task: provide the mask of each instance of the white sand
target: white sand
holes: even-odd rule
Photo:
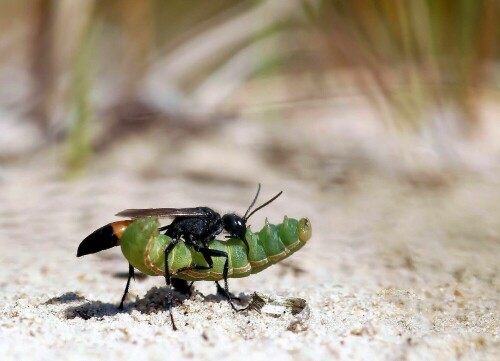
[[[305,298],[308,313],[293,315],[287,312],[279,317],[251,312],[235,314],[216,293],[211,283],[199,282],[192,298],[176,305],[174,312],[179,330],[172,332],[167,312],[162,309],[163,279],[152,277],[132,283],[126,313],[116,311],[126,279],[115,274],[127,271],[127,264],[117,249],[77,259],[75,255],[78,244],[88,233],[114,219],[112,215],[123,208],[138,207],[209,205],[219,210],[243,210],[252,196],[253,186],[207,184],[172,178],[141,179],[128,173],[92,174],[86,179],[70,182],[54,181],[50,168],[36,172],[24,165],[11,167],[0,175],[0,262],[2,269],[0,280],[0,353],[2,360],[116,359],[181,360],[199,359],[306,360],[334,359],[447,360],[453,359],[496,360],[500,352],[500,276],[500,187],[495,178],[465,176],[435,189],[424,189],[392,180],[360,177],[349,185],[338,185],[326,190],[280,176],[266,178],[262,197],[270,196],[280,189],[285,190],[285,196],[252,219],[255,231],[266,217],[276,224],[284,214],[295,217],[308,216],[313,224],[313,237],[308,245],[287,260],[257,275],[230,282],[231,291],[244,296],[256,291],[266,294]]]

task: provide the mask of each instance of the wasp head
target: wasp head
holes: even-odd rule
[[[243,218],[235,214],[227,214],[222,217],[222,221],[224,225],[224,229],[232,236],[235,236],[241,240],[245,240],[246,228],[246,220]]]

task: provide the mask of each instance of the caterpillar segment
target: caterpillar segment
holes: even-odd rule
[[[209,242],[209,249],[223,251],[228,254],[229,267],[228,278],[241,278],[257,273],[286,258],[304,246],[311,237],[312,231],[310,222],[306,217],[298,220],[284,216],[283,222],[277,225],[270,224],[267,220],[261,231],[254,233],[248,226],[245,237],[248,244],[248,249],[242,240],[234,238],[224,241],[214,240]],[[157,217],[144,217],[136,220],[127,227],[121,236],[120,245],[124,255],[133,267],[148,275],[157,276],[165,276],[165,267],[164,250],[173,240],[169,237],[158,232],[160,225]],[[209,269],[192,269],[196,266],[207,266],[205,259],[201,254],[182,242],[178,242],[168,256],[169,269],[172,277],[190,281],[218,281],[223,279],[224,257],[213,257],[214,266]]]

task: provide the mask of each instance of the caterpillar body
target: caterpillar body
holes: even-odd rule
[[[213,240],[209,242],[209,249],[227,252],[228,258],[228,278],[235,278],[245,277],[262,271],[272,265],[286,258],[304,246],[311,237],[312,233],[311,223],[306,217],[299,220],[285,216],[282,223],[275,225],[267,221],[262,229],[254,234],[248,226],[245,236],[249,249],[241,239],[231,238],[225,241]],[[157,276],[165,276],[165,250],[172,241],[170,237],[159,233],[160,224],[157,217],[145,217],[138,219],[127,225],[119,239],[120,246],[123,254],[133,267],[148,275]],[[213,257],[213,267],[209,269],[193,269],[197,266],[207,266],[205,259],[201,254],[183,242],[178,242],[168,256],[169,271],[172,277],[190,281],[217,281],[223,279],[224,257]]]

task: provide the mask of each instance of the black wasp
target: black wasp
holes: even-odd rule
[[[167,285],[170,290],[171,280],[168,264],[168,256],[178,242],[182,240],[203,256],[208,266],[196,266],[189,269],[211,269],[213,265],[212,257],[225,257],[225,262],[223,271],[224,289],[216,282],[218,292],[225,296],[229,301],[233,309],[237,310],[231,301],[231,296],[228,290],[228,253],[210,248],[208,243],[225,230],[228,234],[225,238],[237,238],[243,241],[249,251],[248,243],[245,237],[248,219],[256,212],[271,203],[282,194],[282,191],[266,202],[250,212],[256,201],[260,192],[260,183],[254,198],[243,217],[233,213],[221,215],[212,209],[207,207],[181,208],[127,209],[116,214],[116,216],[131,218],[138,218],[150,216],[173,218],[173,221],[168,225],[158,229],[173,240],[165,250],[165,276]],[[134,275],[134,268],[129,265],[129,281]],[[181,280],[176,280],[179,287],[186,289]],[[169,292],[169,298],[167,305],[170,311],[171,303],[171,292]],[[122,305],[127,289],[122,300]]]

